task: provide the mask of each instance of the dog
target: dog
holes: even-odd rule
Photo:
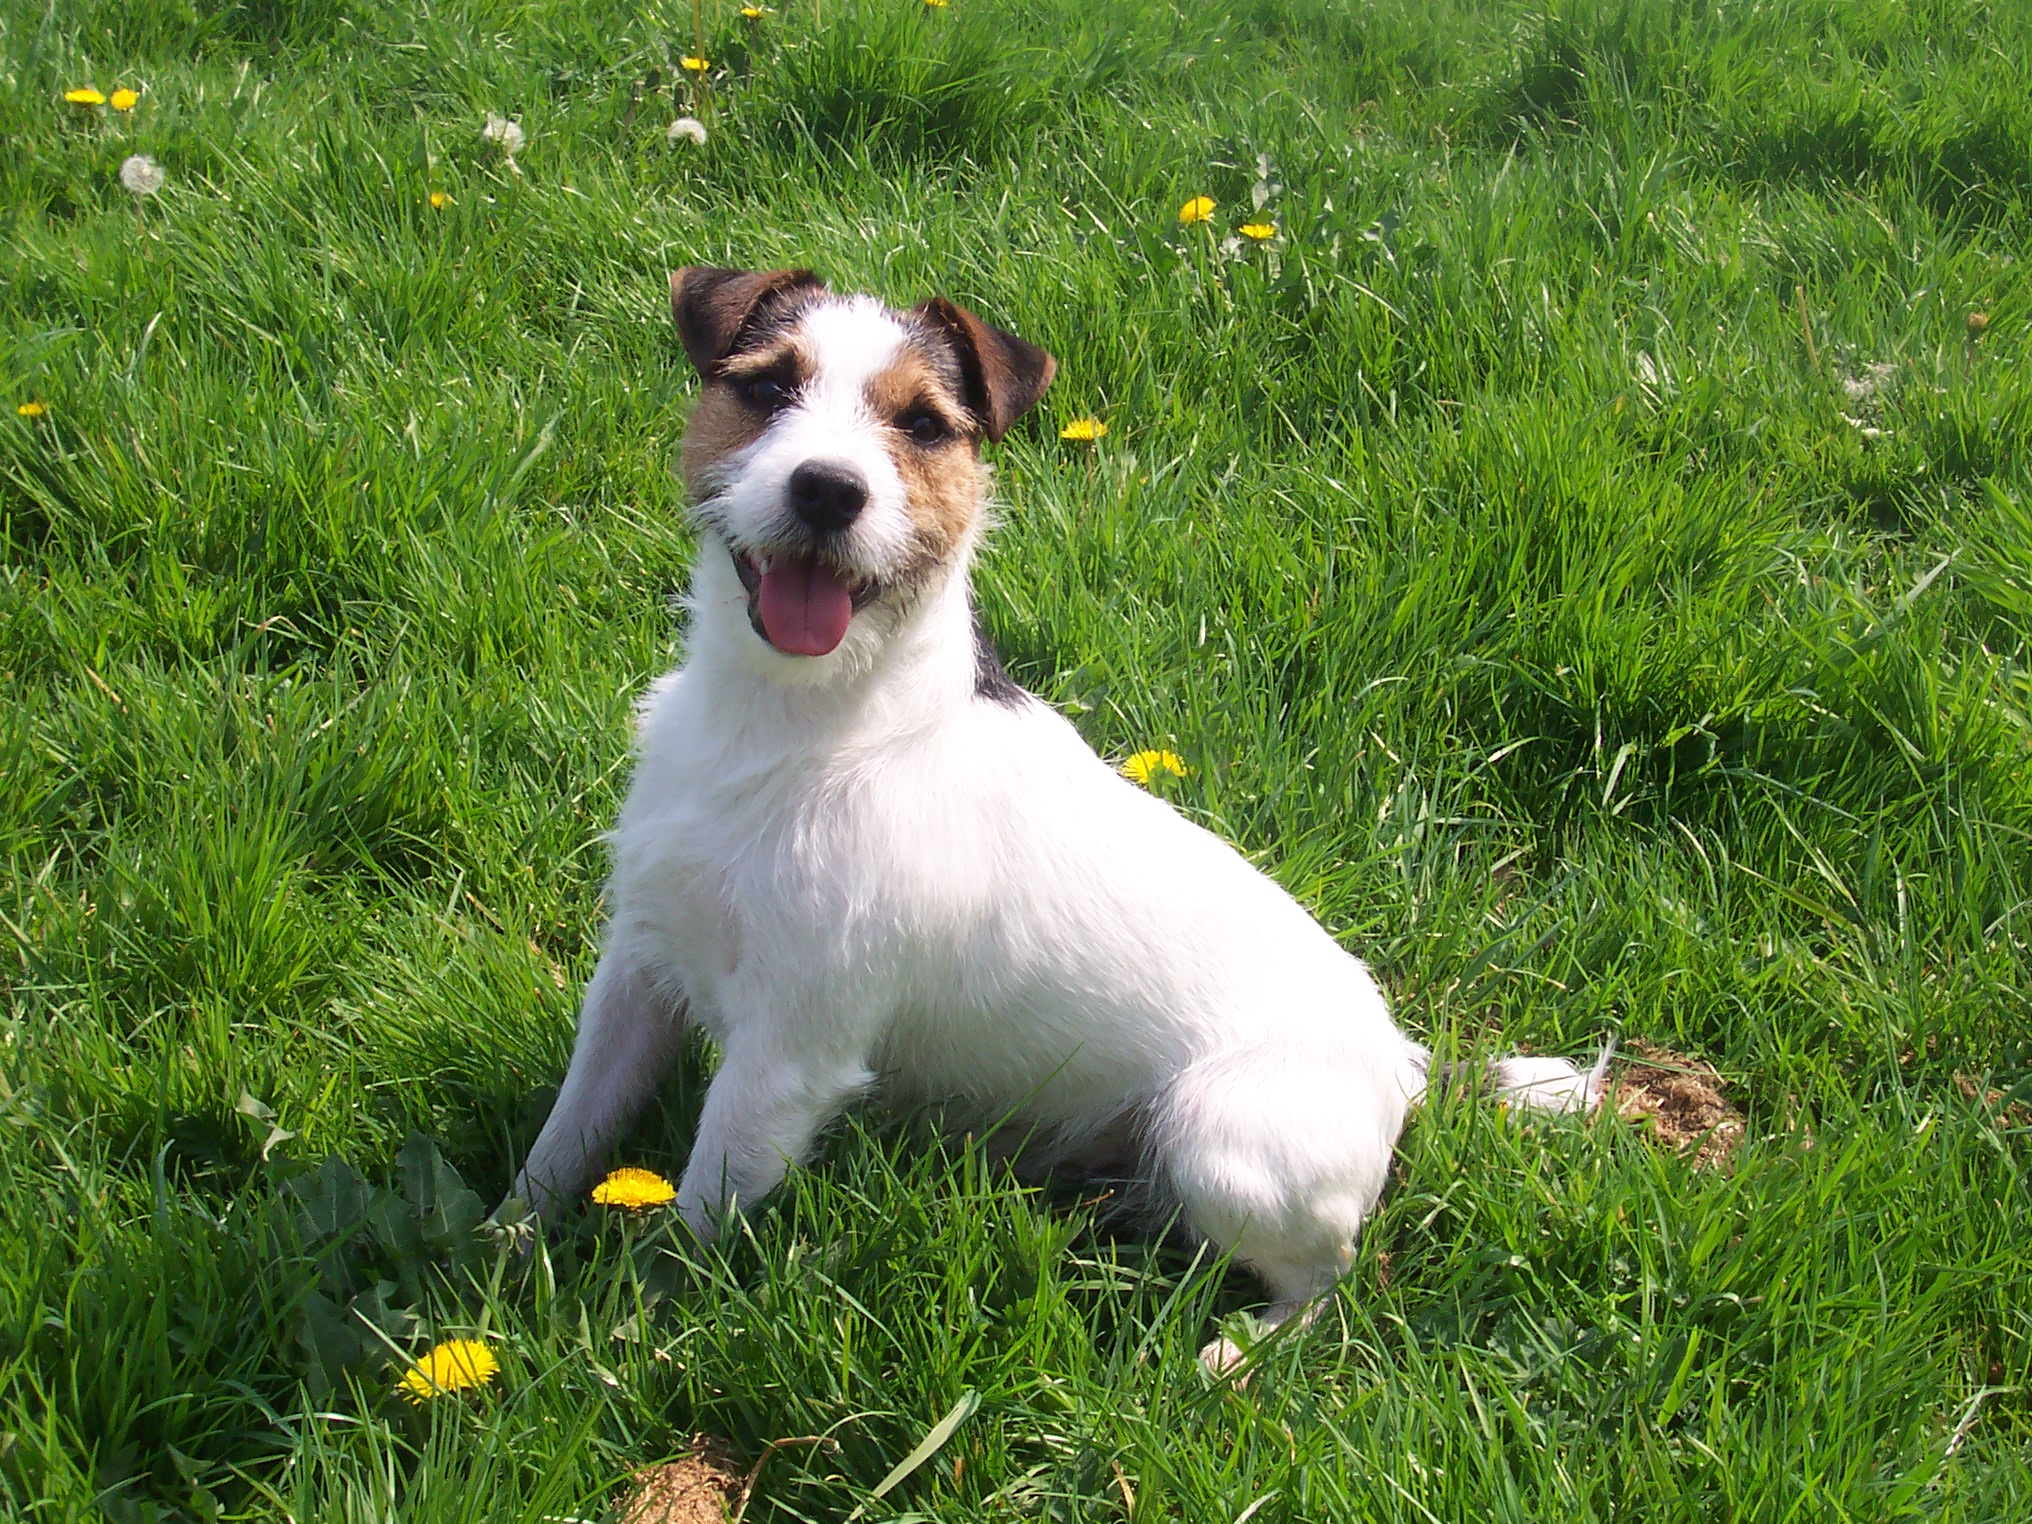
[[[689,267],[671,275],[672,317],[703,387],[683,440],[681,469],[699,529],[686,660],[641,702],[637,769],[615,831],[605,947],[585,994],[568,1074],[514,1189],[542,1215],[580,1197],[697,1024],[720,1051],[676,1206],[701,1239],[773,1189],[844,1106],[872,1090],[972,1126],[1016,1128],[1030,1165],[1130,1172],[1192,1232],[1248,1267],[1268,1286],[1270,1326],[1304,1313],[1344,1275],[1408,1114],[1426,1088],[1431,1056],[1397,1029],[1370,971],[1240,852],[1108,766],[1061,715],[1008,678],[972,608],[968,568],[990,518],[989,473],[981,458],[1047,391],[1054,356],[941,297],[905,311],[830,290],[810,271]],[[1497,1064],[1495,1083],[1525,1104],[1574,1110],[1600,1085],[1559,1059]],[[1202,1353],[1212,1371],[1232,1369],[1242,1352],[1220,1339]]]

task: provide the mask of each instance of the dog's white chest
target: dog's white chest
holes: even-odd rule
[[[724,1044],[724,1010],[747,1003],[737,993],[766,987],[779,995],[773,1019],[783,1025],[870,1029],[886,1020],[933,971],[952,967],[951,948],[969,917],[989,854],[965,815],[948,807],[934,766],[909,757],[876,762],[827,750],[733,759],[697,739],[682,712],[650,716],[642,761],[617,839],[616,900],[692,1001],[696,1018]],[[671,685],[657,703],[681,705],[681,685]]]

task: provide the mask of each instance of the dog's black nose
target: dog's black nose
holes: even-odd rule
[[[857,468],[847,462],[836,460],[816,460],[803,463],[793,471],[788,484],[790,506],[799,519],[812,528],[822,532],[839,532],[852,524],[865,507],[869,492],[867,480]]]

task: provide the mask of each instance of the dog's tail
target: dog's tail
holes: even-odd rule
[[[1607,1092],[1609,1066],[1617,1044],[1613,1038],[1606,1042],[1591,1067],[1583,1071],[1567,1059],[1521,1056],[1490,1060],[1478,1072],[1469,1064],[1434,1064],[1431,1051],[1416,1043],[1407,1042],[1411,1062],[1429,1091],[1433,1083],[1450,1084],[1463,1080],[1489,1086],[1499,1100],[1532,1110],[1553,1113],[1589,1113],[1599,1105]]]

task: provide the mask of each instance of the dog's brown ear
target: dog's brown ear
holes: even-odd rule
[[[744,333],[774,300],[800,289],[824,291],[824,283],[810,270],[786,269],[757,272],[694,265],[673,271],[670,277],[671,306],[677,332],[699,374],[710,377],[718,363],[737,347]]]
[[[969,310],[939,296],[917,307],[916,314],[943,330],[955,345],[967,389],[967,400],[991,441],[1000,441],[1011,426],[1041,398],[1053,379],[1057,362],[1049,352],[1014,335],[988,325]]]

